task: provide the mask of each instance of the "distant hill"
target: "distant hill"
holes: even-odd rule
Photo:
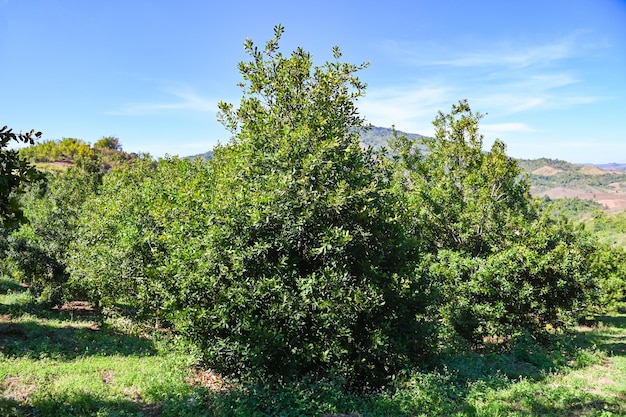
[[[609,171],[622,172],[626,171],[626,163],[611,163],[607,164],[596,164],[594,165],[606,171]]]
[[[393,136],[393,130],[389,128],[379,127],[373,126],[362,131],[360,135],[362,143],[378,150],[383,147],[388,147],[388,142]],[[419,140],[424,137],[423,135],[403,132],[396,130],[396,132],[399,136],[403,135],[412,140]]]
[[[536,196],[552,199],[572,198],[592,201],[601,205],[607,211],[619,211],[626,210],[626,163],[620,164],[616,163],[599,165],[583,164],[575,164],[563,160],[544,158],[529,160],[519,158],[518,163],[523,172],[527,173],[531,186],[531,193]],[[361,133],[361,142],[376,149],[388,146],[388,141],[393,137],[393,129],[373,126],[368,129],[364,129]],[[397,135],[405,135],[410,139],[419,140],[425,136],[422,135],[397,131]],[[209,159],[213,157],[213,151],[207,152],[187,157]]]
[[[588,200],[598,203],[608,212],[613,212],[626,210],[626,171],[621,171],[613,168],[622,166],[626,164],[585,165],[572,163],[560,160],[542,158],[533,160],[518,160],[519,165],[528,175],[531,186],[531,193],[536,196],[552,199],[570,198]]]
[[[363,130],[360,135],[362,143],[371,147],[377,150],[388,146],[388,142],[393,136],[393,131],[391,128],[377,127],[373,126]],[[207,160],[213,158],[213,151],[210,151],[202,153],[183,157],[187,159],[194,159],[199,158]],[[422,135],[397,131],[396,131],[398,135],[405,135],[408,139],[418,140],[425,136]]]
[[[186,159],[191,159],[193,160],[198,158],[206,160],[208,160],[212,158],[214,153],[213,151],[208,151],[206,152],[194,155],[183,157]]]

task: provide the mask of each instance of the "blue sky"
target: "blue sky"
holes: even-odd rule
[[[583,163],[626,162],[626,0],[477,1],[459,0],[365,1],[252,1],[222,2],[183,0],[0,0],[0,84],[3,98],[0,102],[0,124],[19,130],[40,129],[46,139],[79,138],[92,143],[104,136],[118,136],[126,151],[150,152],[153,156],[197,154],[211,149],[218,141],[226,142],[230,134],[215,120],[218,101],[237,103],[241,96],[237,63],[246,58],[242,44],[247,37],[262,45],[271,38],[274,25],[281,23],[287,28],[280,46],[285,54],[300,46],[312,53],[317,64],[332,58],[332,46],[338,45],[349,63],[371,62],[358,76],[369,85],[366,96],[359,101],[360,112],[371,124],[429,135],[438,109],[447,112],[458,99],[468,99],[473,109],[486,114],[481,124],[487,147],[496,137],[506,142],[509,155],[520,158],[548,157]]]

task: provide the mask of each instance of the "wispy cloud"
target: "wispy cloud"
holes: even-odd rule
[[[569,73],[545,73],[543,74],[521,74],[508,78],[501,78],[493,81],[485,80],[484,82],[468,86],[468,91],[475,91],[470,95],[477,96],[476,103],[483,108],[497,109],[498,114],[508,115],[528,111],[561,108],[577,105],[594,103],[607,99],[601,96],[580,94],[576,89],[576,85],[582,82]]]
[[[177,89],[164,89],[163,92],[166,97],[163,101],[130,103],[115,111],[110,112],[110,114],[131,116],[160,114],[173,111],[184,111],[206,113],[216,113],[218,101],[201,95],[190,88],[185,87]]]
[[[487,124],[485,123],[481,124],[481,131],[487,136],[496,136],[499,134],[509,132],[533,132],[538,130],[533,128],[524,123],[516,122],[511,122],[509,123],[505,123]]]
[[[604,43],[595,43],[582,31],[550,41],[530,43],[526,40],[509,40],[485,41],[482,46],[469,49],[456,44],[455,49],[433,41],[420,44],[388,42],[383,45],[387,56],[403,62],[409,67],[413,67],[420,78],[427,81],[416,82],[412,80],[395,83],[391,80],[385,80],[388,87],[376,89],[368,93],[361,106],[362,112],[372,123],[385,126],[395,124],[398,128],[428,135],[432,129],[431,123],[439,109],[447,113],[451,104],[467,97],[473,107],[487,113],[495,123],[484,129],[486,133],[495,134],[506,132],[534,132],[528,125],[530,114],[552,109],[560,109],[599,102],[607,98],[590,92],[588,81],[578,72],[573,60],[583,56],[595,48],[606,48]]]
[[[448,88],[436,84],[423,83],[412,86],[384,88],[371,90],[358,104],[362,114],[366,117],[367,121],[375,125],[388,127],[394,125],[400,130],[427,134],[433,128],[431,123],[435,114],[432,109],[444,106],[449,106],[449,100],[452,95]]]
[[[380,43],[379,48],[389,56],[406,64],[417,67],[480,68],[510,68],[521,69],[536,66],[544,66],[556,62],[586,54],[590,50],[607,47],[606,42],[594,41],[585,36],[586,32],[580,31],[548,41],[533,43],[527,40],[517,40],[513,39],[481,42],[480,46],[476,46],[457,43],[453,45],[434,42],[407,43],[390,40]]]
[[[497,45],[493,48],[468,53],[446,59],[430,61],[430,65],[462,67],[502,67],[525,68],[536,65],[544,65],[549,62],[556,61],[571,57],[576,53],[575,43],[570,38],[542,45],[524,47],[520,50],[513,45]]]

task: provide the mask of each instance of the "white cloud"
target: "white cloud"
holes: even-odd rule
[[[481,131],[485,136],[496,136],[503,133],[512,132],[534,132],[538,130],[532,128],[525,123],[517,122],[510,122],[508,123],[501,123],[489,124],[483,123],[480,125]]]
[[[210,98],[204,97],[189,88],[182,88],[178,89],[167,89],[163,91],[170,99],[156,102],[148,102],[134,103],[124,106],[121,110],[110,112],[110,114],[121,115],[151,115],[171,111],[185,111],[205,113],[216,113],[217,109],[218,101]]]
[[[362,115],[366,117],[367,121],[377,126],[390,127],[394,125],[400,130],[413,133],[431,134],[432,128],[431,123],[435,116],[438,108],[449,106],[451,94],[448,88],[435,85],[418,85],[406,87],[395,87],[370,90],[364,98],[360,101],[359,106]]]
[[[584,90],[588,83],[577,74],[577,67],[570,65],[571,58],[582,56],[594,48],[605,48],[605,44],[595,43],[581,31],[546,42],[536,42],[532,44],[522,40],[486,41],[481,46],[471,49],[457,45],[452,50],[434,42],[415,44],[388,42],[382,45],[386,54],[405,62],[416,69],[421,76],[440,80],[439,87],[449,93],[442,102],[446,110],[451,103],[463,98],[468,98],[471,104],[492,114],[505,115],[593,103],[606,99]],[[389,91],[397,91],[398,99],[377,100],[378,104],[397,103],[393,111],[399,122],[411,119],[402,103],[402,97],[415,90],[412,86],[405,87],[397,85]],[[432,103],[427,100],[423,105],[414,107],[427,109],[434,118]],[[384,114],[383,110],[376,110],[376,115]]]
[[[491,68],[522,69],[532,67],[546,66],[561,61],[583,55],[589,50],[607,47],[606,42],[595,41],[586,37],[586,32],[580,31],[549,41],[531,43],[526,40],[520,40],[510,39],[494,41],[484,40],[476,47],[458,42],[450,47],[436,42],[424,42],[416,43],[398,42],[390,40],[379,44],[379,48],[386,54],[415,67]]]
[[[436,60],[429,63],[432,65],[462,67],[504,67],[525,68],[536,65],[542,65],[574,56],[577,52],[576,45],[573,39],[567,38],[565,39],[542,45],[531,46],[519,48],[515,45],[508,44],[500,45],[491,45],[482,50],[468,53],[446,59]]]

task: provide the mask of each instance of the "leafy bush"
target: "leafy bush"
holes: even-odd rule
[[[122,307],[137,319],[154,319],[158,325],[164,317],[167,302],[178,294],[170,279],[171,273],[166,268],[175,253],[175,243],[168,238],[173,234],[165,231],[189,221],[189,216],[182,214],[191,207],[183,198],[186,189],[196,186],[207,170],[201,163],[175,159],[154,162],[150,159],[138,159],[133,163],[106,175],[99,193],[84,204],[81,211],[76,239],[72,242],[69,266],[72,276],[71,283],[77,291],[86,293],[91,301],[110,311]],[[194,231],[201,232],[201,226],[194,223]],[[173,253],[169,251],[169,244],[174,246]]]
[[[397,180],[406,191],[413,214],[407,225],[429,255],[423,258],[421,267],[438,285],[441,297],[440,313],[444,323],[450,325],[458,335],[474,344],[481,344],[486,336],[509,337],[523,330],[535,335],[545,331],[546,325],[563,328],[563,316],[582,310],[589,297],[595,290],[595,283],[590,272],[592,245],[585,234],[575,230],[572,224],[542,216],[538,204],[531,199],[528,181],[522,177],[516,161],[506,156],[504,144],[496,140],[489,152],[483,152],[478,123],[482,116],[472,112],[467,101],[460,101],[447,116],[440,112],[435,121],[435,137],[422,139],[429,153],[422,153],[415,142],[402,137],[396,137],[392,144],[397,153]]]
[[[620,247],[613,247],[606,245],[598,245],[592,256],[591,271],[594,277],[598,282],[600,295],[594,301],[591,308],[587,311],[587,315],[593,315],[606,312],[617,311],[619,303],[626,300],[626,250]]]
[[[480,113],[473,113],[466,100],[452,106],[450,114],[439,113],[434,122],[435,138],[424,138],[420,141],[410,140],[405,137],[395,137],[390,144],[396,153],[397,179],[408,195],[413,215],[407,225],[415,236],[427,245],[427,252],[435,253],[441,249],[447,249],[475,256],[486,256],[516,238],[519,228],[536,217],[535,208],[530,195],[528,182],[521,177],[521,172],[515,160],[505,154],[505,145],[500,141],[495,141],[489,153],[483,151],[483,137],[479,132],[479,122],[482,117]],[[425,146],[425,151],[420,148],[421,144]]]
[[[235,134],[230,144],[218,148],[210,162],[214,187],[207,192],[206,210],[200,214],[205,233],[190,236],[179,253],[184,257],[174,259],[181,288],[181,306],[175,322],[202,348],[207,363],[218,371],[258,380],[278,376],[290,378],[308,374],[336,374],[361,387],[378,385],[398,371],[411,365],[428,350],[428,333],[420,315],[428,301],[421,279],[410,274],[402,227],[394,216],[394,195],[388,192],[386,173],[371,152],[361,149],[356,131],[364,125],[353,103],[366,87],[353,75],[360,67],[339,62],[340,52],[335,48],[335,61],[313,68],[310,55],[299,48],[287,58],[277,51],[282,28],[277,26],[275,36],[261,52],[248,40],[245,46],[253,61],[238,66],[246,84],[239,109],[224,103],[220,104],[222,120]],[[180,221],[168,226],[175,234]]]
[[[30,221],[11,234],[9,260],[13,275],[20,280],[33,286],[34,290],[52,303],[59,303],[63,297],[64,285],[68,278],[66,267],[70,244],[76,237],[77,221],[82,204],[95,192],[100,182],[100,174],[97,169],[91,171],[75,167],[62,174],[49,176],[48,182],[33,185],[23,199],[26,215]]]
[[[21,156],[33,162],[52,162],[61,160],[70,161],[80,158],[91,158],[95,155],[89,144],[79,139],[71,138],[66,138],[57,141],[47,140],[41,143],[31,146],[23,148],[19,151]]]
[[[26,220],[19,202],[19,194],[23,192],[26,185],[39,181],[42,175],[20,155],[17,150],[7,148],[11,141],[20,142],[28,144],[34,144],[35,140],[41,137],[41,132],[36,132],[33,130],[27,133],[15,133],[5,125],[0,130],[0,230],[4,235],[8,231],[17,227]]]

